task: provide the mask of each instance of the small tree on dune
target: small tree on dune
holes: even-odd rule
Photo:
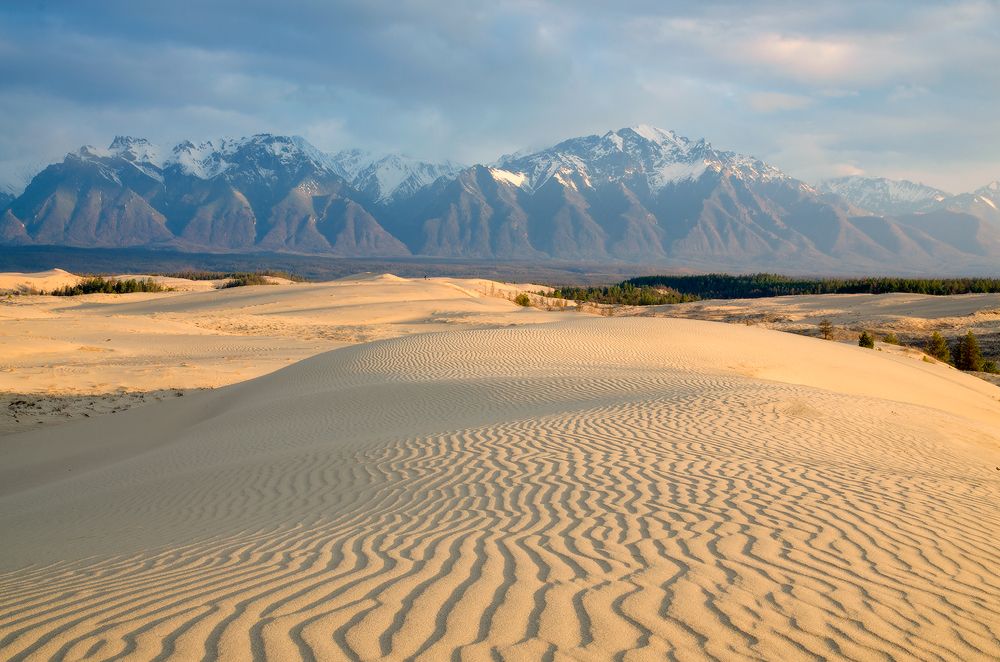
[[[899,338],[892,332],[890,332],[884,336],[883,341],[884,343],[889,344],[896,345],[900,345]]]
[[[983,371],[984,361],[977,339],[973,332],[969,330],[966,335],[959,340],[955,354],[955,366],[962,370],[979,372]]]
[[[935,331],[930,338],[925,348],[925,352],[934,358],[947,363],[951,363],[951,355],[945,339],[939,333]]]
[[[833,326],[831,322],[827,319],[824,319],[819,322],[818,327],[822,338],[826,340],[830,340],[832,338]]]
[[[874,348],[874,337],[866,331],[864,331],[860,334],[858,344],[860,347],[872,349]]]

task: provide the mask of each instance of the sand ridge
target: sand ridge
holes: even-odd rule
[[[105,418],[7,437],[0,481],[0,541],[0,647],[10,659],[593,659],[994,659],[1000,655],[1000,549],[1000,471],[997,388],[956,371],[864,350],[760,329],[687,320],[582,318],[532,326],[500,327],[412,335],[338,349],[242,384]],[[100,442],[81,449],[81,437]]]
[[[8,393],[66,395],[219,387],[262,375],[318,353],[346,345],[415,333],[506,324],[521,324],[552,320],[552,315],[539,310],[521,308],[511,301],[516,293],[540,286],[443,279],[408,279],[369,276],[325,283],[283,283],[276,285],[215,290],[212,281],[164,281],[176,290],[170,292],[68,297],[16,296],[0,299],[0,391]],[[8,274],[12,283],[31,276],[36,282],[52,274]],[[76,280],[77,276],[59,271],[58,278]]]

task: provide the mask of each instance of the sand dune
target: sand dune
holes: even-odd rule
[[[216,290],[210,281],[168,280],[174,292],[66,297],[16,296],[0,300],[0,392],[23,394],[85,394],[219,387],[259,376],[313,355],[344,345],[421,332],[550,321],[553,315],[519,307],[506,298],[534,285],[506,285],[479,280],[419,279],[364,277],[326,283],[295,283]],[[57,272],[38,274],[8,274],[11,286],[27,277],[37,283]],[[58,278],[76,280],[76,276],[59,271]]]
[[[591,659],[997,659],[1000,655],[1000,470],[997,387],[953,371],[857,348],[759,329],[688,320],[586,318],[541,325],[412,335],[339,349],[244,383],[95,420],[6,437],[0,485],[0,642],[5,659]]]
[[[80,277],[59,268],[41,272],[28,273],[14,272],[0,272],[0,292],[24,292],[47,291],[69,285],[74,285],[79,282]]]

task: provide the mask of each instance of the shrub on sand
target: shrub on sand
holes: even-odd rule
[[[824,319],[819,322],[818,327],[821,337],[826,340],[831,340],[833,331],[833,325],[828,319]]]
[[[220,286],[220,289],[226,289],[236,287],[262,285],[269,285],[274,284],[262,274],[258,273],[234,273],[227,282]]]

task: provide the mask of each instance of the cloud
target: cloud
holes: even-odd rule
[[[995,1],[850,0],[813,7],[784,0],[695,2],[552,0],[437,2],[433,0],[289,0],[175,0],[169,3],[47,1],[0,4],[0,183],[85,143],[107,143],[117,132],[144,135],[161,142],[268,131],[303,135],[325,150],[354,146],[469,162],[490,160],[502,153],[551,144],[563,138],[644,122],[662,125],[729,149],[753,153],[804,179],[852,166],[878,175],[921,168],[931,180],[960,190],[1000,176],[1000,132],[995,112],[1000,98],[1000,4]]]
[[[774,92],[754,92],[747,95],[748,103],[753,110],[762,113],[768,113],[780,111],[801,110],[813,105],[813,100],[807,96]]]

